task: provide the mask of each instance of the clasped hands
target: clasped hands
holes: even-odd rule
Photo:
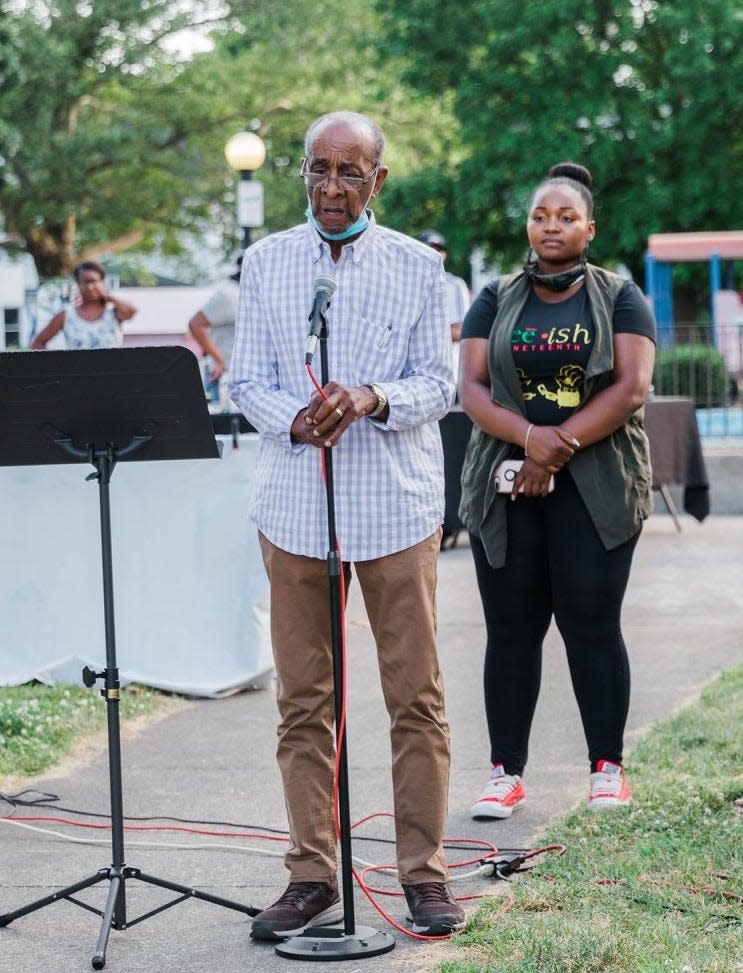
[[[511,499],[515,500],[519,494],[529,497],[538,497],[547,495],[551,477],[562,469],[569,461],[580,446],[579,441],[564,428],[556,426],[535,426],[531,430],[528,443],[528,456],[524,461],[514,480]]]
[[[347,428],[354,422],[366,416],[377,407],[377,398],[367,386],[347,387],[331,381],[323,388],[325,399],[318,393],[314,393],[307,408],[300,411],[295,418],[291,427],[291,438],[294,443],[311,445],[320,448],[335,446]]]

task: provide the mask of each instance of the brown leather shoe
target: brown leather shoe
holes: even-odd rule
[[[466,919],[464,911],[453,898],[446,883],[430,882],[402,886],[408,907],[408,918],[413,924],[412,931],[425,936],[438,936],[447,935],[464,927]]]
[[[315,882],[292,882],[276,902],[253,918],[251,928],[251,935],[253,939],[277,941],[300,934],[309,927],[335,924],[343,921],[343,909],[339,896],[337,879],[329,883]]]

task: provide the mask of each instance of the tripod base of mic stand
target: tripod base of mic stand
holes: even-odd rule
[[[377,956],[392,950],[397,942],[392,936],[369,927],[358,926],[353,934],[347,934],[341,926],[317,926],[289,939],[275,947],[276,954],[282,957],[301,960],[331,962]]]

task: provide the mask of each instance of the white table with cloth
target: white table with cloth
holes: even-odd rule
[[[257,434],[234,437],[217,437],[224,443],[222,459],[118,462],[111,479],[110,492],[116,655],[122,684],[132,682],[189,695],[217,696],[244,688],[266,686],[273,677],[267,586],[256,530],[246,514],[258,449]],[[98,481],[86,482],[90,464],[0,467],[0,508],[3,512],[2,553],[0,560],[0,685],[16,685],[31,681],[80,683],[83,665],[102,671],[106,663]]]

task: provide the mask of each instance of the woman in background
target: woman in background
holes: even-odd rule
[[[462,330],[461,404],[475,425],[464,463],[460,517],[468,528],[487,629],[484,684],[492,769],[485,788],[470,809],[473,817],[506,818],[526,799],[522,776],[527,759],[529,735],[540,687],[542,643],[553,615],[565,644],[572,681],[587,741],[590,766],[589,805],[596,808],[629,805],[630,795],[623,771],[623,735],[629,703],[629,664],[620,626],[620,610],[641,525],[652,509],[651,471],[642,415],[654,365],[655,325],[648,304],[634,283],[586,262],[587,247],[595,234],[590,172],[571,162],[554,166],[532,196],[526,225],[532,257],[523,270],[486,286],[467,313]],[[523,461],[508,493],[496,492],[495,469],[505,459]]]
[[[133,317],[137,310],[135,306],[109,294],[105,286],[105,269],[96,261],[84,261],[74,268],[74,274],[80,294],[79,301],[54,315],[49,322],[34,338],[31,344],[31,350],[41,350],[58,332],[63,331],[68,349],[87,349],[120,347],[123,343],[121,323]]]

